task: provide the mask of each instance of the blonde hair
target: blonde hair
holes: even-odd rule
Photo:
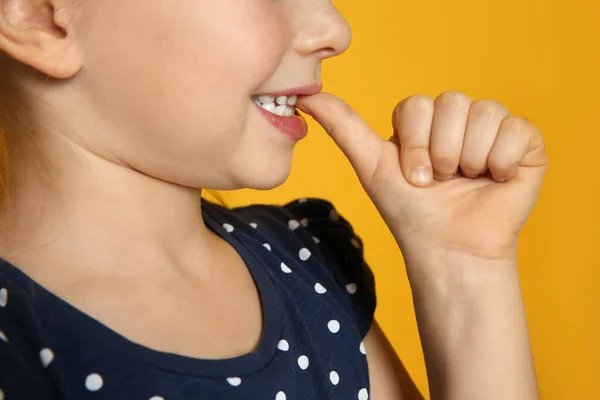
[[[35,140],[36,121],[31,117],[31,110],[28,104],[28,99],[24,92],[19,86],[17,77],[15,73],[19,68],[23,68],[24,65],[15,60],[7,54],[0,50],[0,205],[8,200],[9,192],[9,159],[10,155],[7,137],[9,134],[22,140],[27,140],[31,141]],[[213,190],[203,190],[216,200],[216,203],[226,207],[227,205],[220,193]]]

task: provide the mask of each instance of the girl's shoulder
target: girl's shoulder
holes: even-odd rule
[[[262,246],[282,260],[282,265],[274,264],[273,269],[282,269],[287,272],[299,267],[308,281],[313,281],[312,290],[324,291],[316,285],[323,280],[336,287],[330,294],[349,301],[355,316],[360,333],[364,337],[371,325],[376,304],[375,281],[371,268],[365,260],[363,242],[350,222],[340,214],[332,202],[322,198],[299,198],[281,205],[275,204],[256,204],[234,208],[216,207],[217,217],[227,233],[236,236],[250,245]]]

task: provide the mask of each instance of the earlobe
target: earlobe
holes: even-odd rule
[[[46,75],[60,79],[72,78],[82,67],[82,51],[78,41],[71,33],[73,28],[66,23],[71,19],[64,15],[69,12],[66,8],[58,8],[65,2],[58,0],[0,0],[0,49],[15,59],[38,70]]]

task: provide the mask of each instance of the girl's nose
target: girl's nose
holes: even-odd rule
[[[352,31],[347,21],[331,2],[332,1],[313,1],[309,10],[304,10],[300,14],[304,20],[299,25],[303,27],[296,37],[296,48],[299,53],[304,56],[315,54],[323,60],[327,58],[334,57],[341,54],[348,49],[352,39]]]

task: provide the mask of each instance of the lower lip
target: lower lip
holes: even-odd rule
[[[289,136],[292,140],[299,141],[308,135],[308,127],[304,118],[300,116],[294,115],[290,117],[282,117],[272,113],[254,103],[261,113],[267,120],[281,131]]]

